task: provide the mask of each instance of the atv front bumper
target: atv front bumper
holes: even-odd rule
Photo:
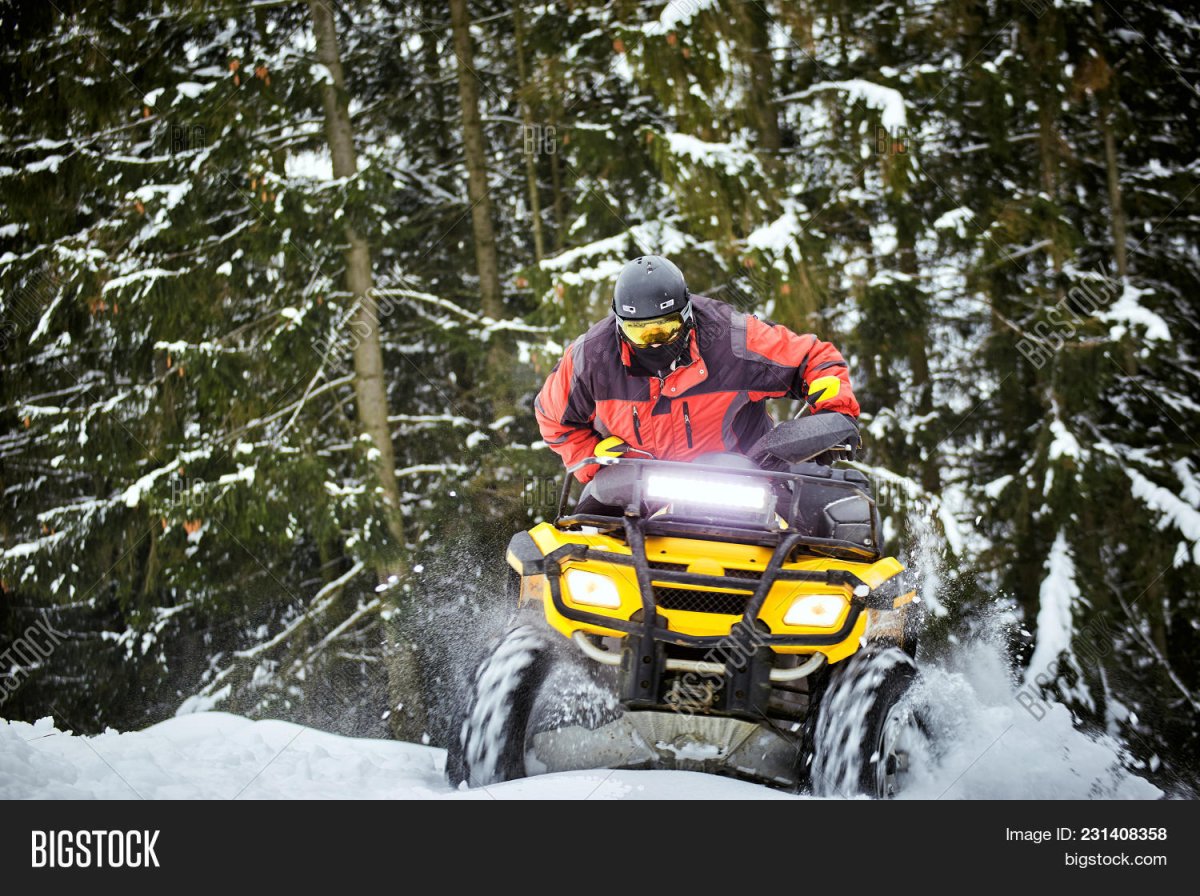
[[[803,537],[797,533],[782,533],[773,547],[708,540],[651,536],[649,548],[641,519],[625,518],[624,538],[562,530],[545,523],[512,538],[507,559],[521,577],[521,601],[542,603],[547,622],[566,637],[575,639],[590,658],[620,666],[620,700],[628,708],[680,710],[664,694],[687,701],[687,688],[710,688],[714,698],[709,711],[754,720],[767,716],[773,683],[799,678],[825,662],[836,663],[855,652],[868,632],[868,620],[890,626],[900,635],[906,610],[916,593],[901,563],[891,558],[859,563],[839,559],[793,556]],[[607,607],[574,592],[569,579],[575,570],[607,580]],[[822,619],[795,620],[789,613],[798,601],[811,597],[838,609]],[[695,600],[715,601],[735,612],[697,611]],[[596,638],[619,638],[620,653],[604,653]],[[667,680],[680,671],[687,672],[682,685]]]

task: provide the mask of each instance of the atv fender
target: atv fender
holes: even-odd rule
[[[507,550],[506,559],[510,566],[522,576],[544,574],[544,557],[531,536],[527,531],[519,531],[511,539]]]

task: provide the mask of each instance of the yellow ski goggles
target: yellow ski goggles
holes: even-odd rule
[[[671,344],[681,336],[685,327],[685,321],[682,313],[674,313],[660,317],[640,320],[630,320],[618,319],[621,331],[633,346],[640,348]]]

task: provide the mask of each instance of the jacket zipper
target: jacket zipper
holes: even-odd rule
[[[635,436],[639,445],[643,444],[640,426],[639,416],[637,407],[635,405],[632,410],[633,423]]]
[[[685,428],[688,449],[693,447],[693,437],[688,404],[685,400],[683,403],[683,417]]]

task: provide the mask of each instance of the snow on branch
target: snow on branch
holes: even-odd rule
[[[359,605],[357,609],[336,626],[315,645],[307,651],[303,657],[295,660],[292,667],[293,674],[299,674],[305,665],[314,659],[331,644],[345,633],[362,618],[372,613],[378,612],[384,605],[382,600],[377,596]]]
[[[671,0],[666,5],[657,21],[642,26],[643,33],[652,37],[665,35],[675,30],[687,27],[695,16],[702,11],[716,7],[716,0]]]
[[[195,460],[208,457],[212,450],[210,446],[182,453],[173,461],[143,476],[130,486],[123,492],[122,497],[127,507],[134,508],[141,502],[143,494],[154,486],[155,482],[160,478],[173,472]]]
[[[1040,587],[1036,631],[1036,645],[1028,667],[1031,673],[1045,671],[1062,653],[1071,651],[1073,628],[1073,604],[1082,597],[1076,578],[1075,564],[1064,532],[1059,530],[1046,562],[1046,573]]]
[[[852,103],[859,102],[882,113],[881,124],[890,131],[902,130],[907,124],[906,106],[903,96],[895,89],[860,79],[822,82],[815,84],[803,91],[779,98],[778,102],[783,102],[806,99],[819,92],[833,90],[846,91]]]
[[[138,292],[136,298],[143,298],[159,279],[178,277],[185,272],[181,270],[169,270],[158,267],[151,267],[112,278],[104,284],[101,290],[101,295],[106,296],[111,292],[123,290],[132,285],[141,284],[141,288]]]
[[[251,420],[239,429],[229,434],[231,440],[240,436],[251,429],[266,425],[294,411],[298,411],[303,405],[313,398],[323,393],[351,383],[354,379],[354,374],[348,374],[341,377],[328,381],[320,386],[314,387],[309,390],[297,401],[264,417]]]
[[[698,245],[694,238],[667,221],[654,221],[634,225],[620,234],[567,250],[540,263],[540,269],[552,273],[567,286],[576,286],[615,279],[625,261],[634,253],[653,252],[667,256],[678,255],[690,249],[711,248],[711,244]],[[596,260],[591,267],[581,267],[585,260]]]
[[[4,550],[0,555],[0,559],[11,560],[26,557],[51,547],[63,538],[65,533],[60,531],[44,536],[33,541],[19,544]]]
[[[1096,315],[1099,320],[1112,324],[1109,337],[1115,341],[1120,340],[1136,326],[1144,328],[1146,341],[1154,341],[1169,342],[1171,338],[1170,330],[1163,318],[1142,304],[1141,297],[1150,293],[1150,290],[1136,288],[1126,283],[1119,299],[1104,312]]]
[[[507,319],[498,321],[484,315],[480,315],[444,298],[415,290],[399,288],[375,289],[374,294],[385,298],[396,297],[408,299],[441,308],[480,326],[479,332],[485,337],[495,331],[512,331],[534,333],[552,333],[553,328],[529,325],[519,320]],[[381,307],[379,316],[386,316],[387,312]]]
[[[465,417],[449,414],[431,414],[427,415],[397,414],[387,417],[389,423],[426,424],[446,423],[456,426],[474,425],[473,421]]]
[[[803,260],[796,239],[804,230],[794,208],[788,207],[780,216],[770,223],[760,226],[746,236],[745,241],[747,248],[771,254],[780,258],[789,255],[797,261]]]
[[[732,143],[715,143],[704,141],[689,135],[677,133],[667,133],[663,135],[666,140],[672,154],[677,157],[686,158],[694,164],[709,168],[720,169],[730,176],[734,176],[746,169],[758,167],[758,159],[743,141]]]
[[[1200,510],[1178,496],[1175,491],[1159,486],[1130,467],[1123,467],[1131,482],[1133,495],[1142,501],[1152,510],[1160,515],[1158,524],[1160,529],[1165,529],[1169,526],[1175,526],[1191,544],[1191,559],[1193,563],[1200,564]],[[1177,565],[1181,565],[1186,553],[1177,556]],[[1185,484],[1184,494],[1189,493]],[[1192,488],[1194,494],[1195,485],[1193,481]]]
[[[426,463],[395,469],[396,478],[422,474],[466,475],[471,472],[471,468],[463,464],[445,463]]]
[[[343,587],[366,568],[360,559],[344,574],[321,588],[313,597],[307,610],[293,620],[272,638],[251,648],[234,652],[234,656],[240,659],[252,659],[281,644],[302,627],[327,610],[335,600]]]

